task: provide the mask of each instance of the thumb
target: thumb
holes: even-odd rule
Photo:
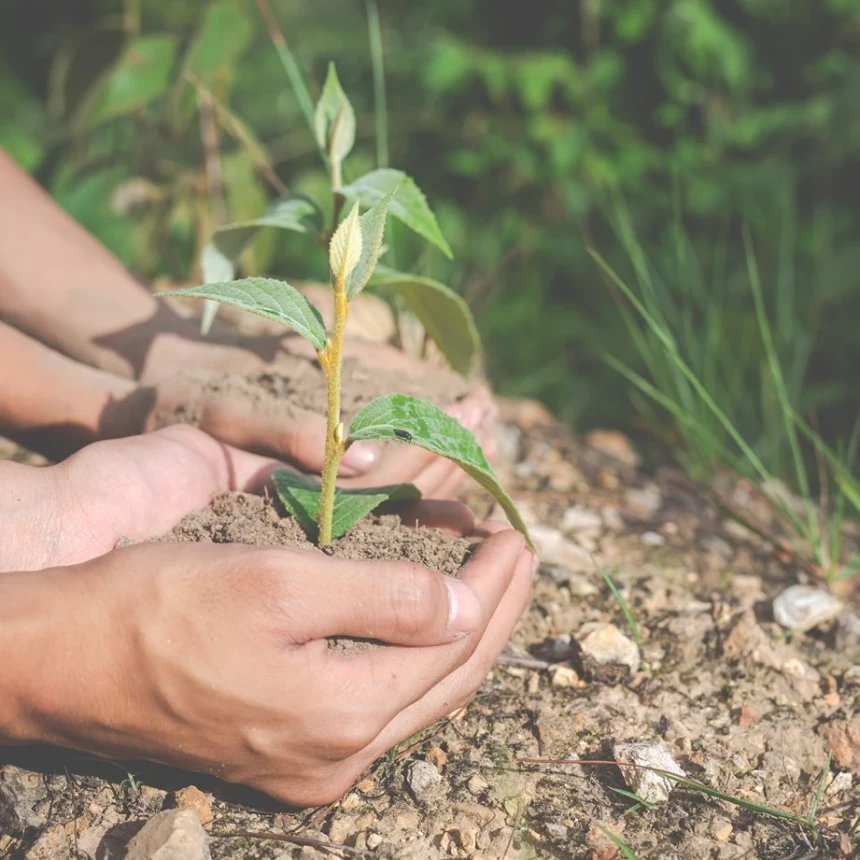
[[[342,572],[326,576],[310,575],[301,592],[308,603],[320,609],[307,613],[302,629],[306,641],[337,635],[374,639],[391,644],[410,646],[430,646],[450,643],[477,629],[483,619],[483,609],[477,593],[464,582],[409,562],[347,562]]]

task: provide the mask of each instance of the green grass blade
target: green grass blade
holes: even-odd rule
[[[379,14],[376,0],[366,0],[370,52],[373,78],[374,106],[376,129],[376,138],[377,168],[383,168],[388,167],[389,158],[387,105],[386,96],[384,66],[384,54]]]
[[[807,471],[800,448],[794,420],[794,410],[789,400],[784,378],[774,342],[771,328],[765,308],[758,268],[755,258],[748,229],[744,227],[743,235],[748,272],[753,295],[757,319],[783,420],[783,427],[788,439],[794,464],[795,473],[802,496],[807,517],[807,538],[819,551],[815,554],[820,555],[820,536],[817,517],[810,495],[810,487]]]
[[[614,271],[596,250],[591,249],[589,253],[608,276],[625,294],[662,344],[671,360],[689,382],[698,396],[716,418],[742,453],[751,467],[762,481],[768,483],[772,481],[773,477],[759,457],[701,382],[682,357],[674,340],[666,329],[656,320],[633,292]],[[805,534],[805,526],[792,509],[777,500],[775,502],[783,514],[792,524],[799,534]]]
[[[633,614],[629,606],[620,591],[617,587],[609,572],[598,566],[598,570],[610,591],[619,605],[627,623],[630,628],[633,638],[637,645],[641,651],[642,646],[642,642],[637,623]]]
[[[599,828],[604,834],[615,846],[621,853],[625,860],[638,860],[637,856],[631,847],[619,837],[603,826],[598,824]]]

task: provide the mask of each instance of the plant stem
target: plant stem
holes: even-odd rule
[[[342,350],[349,307],[343,276],[337,278],[334,308],[334,327],[325,352],[319,353],[320,362],[326,375],[327,387],[327,420],[325,453],[320,503],[319,526],[319,546],[325,546],[332,541],[332,525],[337,473],[340,462],[345,452],[340,421]]]

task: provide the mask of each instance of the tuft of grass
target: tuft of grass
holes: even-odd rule
[[[829,581],[860,572],[860,559],[843,562],[842,529],[849,511],[860,516],[860,483],[853,473],[858,442],[860,418],[846,449],[836,452],[802,418],[803,382],[811,348],[809,335],[794,315],[794,278],[787,263],[781,266],[775,289],[778,309],[776,327],[769,320],[760,273],[749,230],[743,229],[747,280],[754,308],[756,329],[747,333],[730,330],[732,315],[719,272],[710,286],[693,254],[679,216],[675,216],[675,288],[662,281],[637,239],[620,195],[614,210],[615,228],[635,276],[636,288],[626,283],[596,250],[589,251],[615,291],[619,309],[645,371],[641,374],[612,354],[604,354],[605,361],[633,385],[640,410],[654,428],[666,427],[660,414],[671,416],[675,436],[671,441],[677,459],[695,478],[708,479],[719,463],[754,481],[787,530],[799,537],[810,563]],[[818,461],[819,499],[813,497],[813,480],[805,453],[811,449]],[[800,496],[799,509],[776,488],[783,484],[795,487]],[[750,396],[750,379],[758,379],[759,402]],[[731,334],[731,350],[725,347]]]

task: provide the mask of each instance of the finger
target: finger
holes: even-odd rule
[[[296,555],[290,558],[294,602],[300,603],[301,625],[290,633],[295,644],[312,643],[328,636],[348,636],[378,640],[386,643],[411,647],[438,645],[452,642],[475,630],[481,623],[484,611],[479,597],[468,584],[416,564],[405,562],[348,562],[326,561],[331,566],[338,564],[343,568],[336,575],[320,576],[317,559],[309,558],[309,565],[303,573],[296,570]],[[294,585],[298,574],[301,585]]]
[[[233,446],[257,453],[276,456],[304,470],[317,472],[323,468],[327,427],[326,420],[322,415],[295,407],[281,398],[271,397],[257,403],[216,394],[209,397],[201,411],[200,427],[209,434]],[[354,443],[347,451],[340,464],[339,473],[343,476],[353,476],[366,473],[378,460],[378,451],[365,443]]]
[[[470,587],[478,597],[483,612],[481,624],[470,634],[459,641],[442,647],[405,650],[393,647],[363,655],[365,670],[376,674],[375,682],[384,693],[392,716],[406,705],[417,700],[447,675],[468,659],[481,640],[483,632],[499,605],[513,577],[524,546],[524,538],[518,533],[509,529],[488,537],[477,549],[465,567],[460,581]],[[408,675],[408,683],[404,685],[404,675]]]
[[[403,524],[412,527],[424,526],[462,535],[472,532],[475,526],[474,516],[467,506],[459,502],[434,499],[422,499],[411,502],[400,502],[381,506],[377,511],[381,514],[393,514],[398,516]]]
[[[401,483],[415,483],[424,470],[437,459],[437,455],[417,446],[411,445],[392,445],[379,458],[375,465],[367,474],[351,478],[346,478],[340,482],[342,486],[359,488]]]
[[[396,715],[365,752],[363,762],[359,762],[359,773],[368,764],[402,741],[466,704],[481,684],[510,637],[529,601],[537,561],[531,552],[525,551],[518,561],[513,579],[497,609],[490,620],[480,642],[467,662],[443,679],[416,702]]]

